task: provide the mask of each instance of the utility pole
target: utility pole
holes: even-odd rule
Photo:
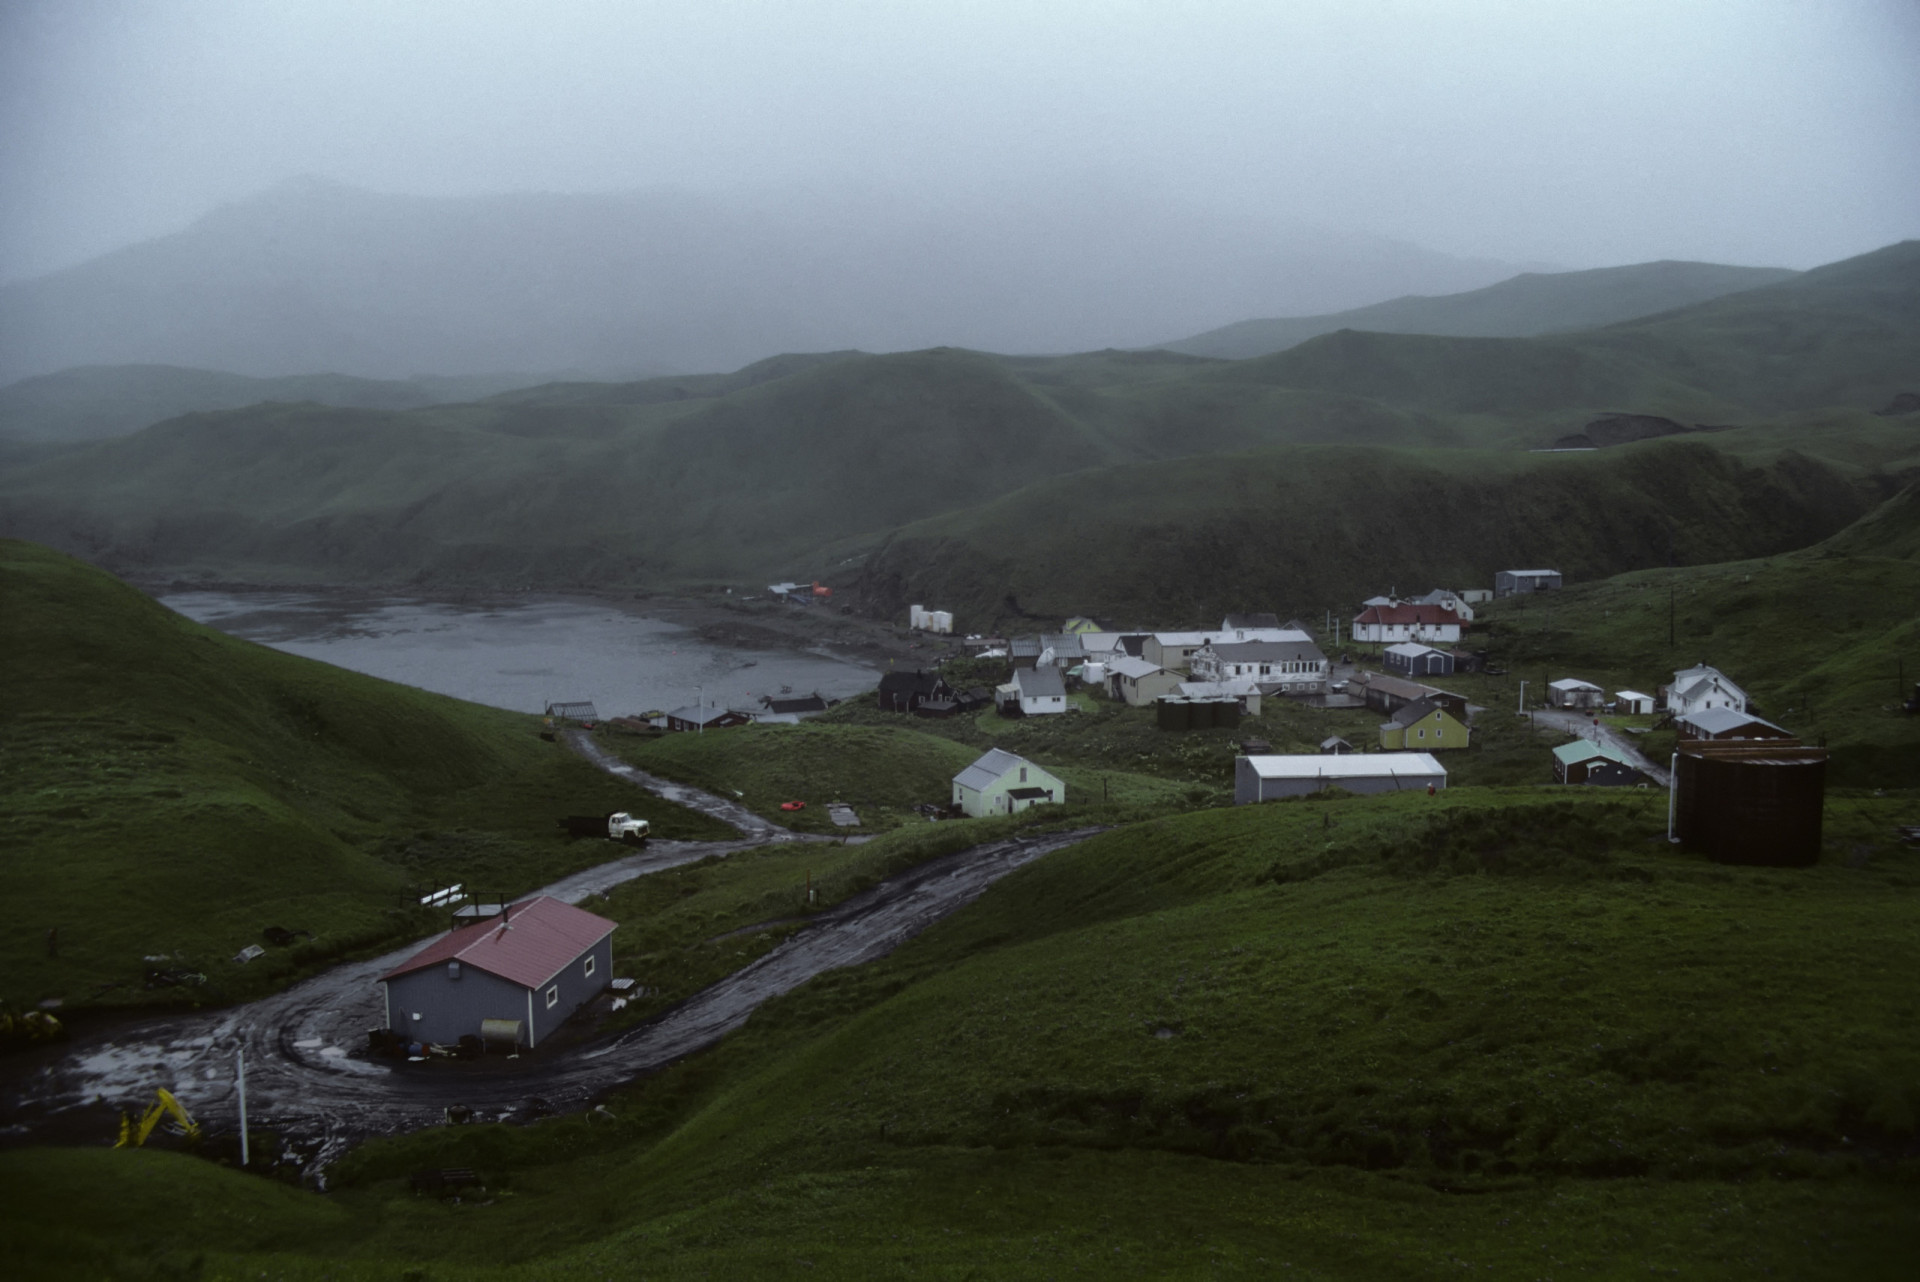
[[[704,728],[704,687],[696,685],[696,734],[703,734]]]
[[[1670,650],[1675,646],[1675,587],[1670,581],[1669,624],[1669,646]]]
[[[242,1168],[248,1167],[250,1159],[244,1063],[244,1046],[236,1047],[236,1076],[239,1110],[239,1123],[241,1146]]]
[[[1524,715],[1526,711],[1525,698],[1525,690],[1528,682],[1522,678],[1519,683],[1519,700],[1517,710],[1517,714]]]

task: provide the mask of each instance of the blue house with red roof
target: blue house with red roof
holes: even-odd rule
[[[611,936],[618,923],[548,896],[509,905],[501,916],[459,928],[426,947],[382,977],[388,1029],[412,1042],[455,1043],[464,1035],[481,1036],[483,1020],[518,1024],[517,1044],[532,1048],[555,1031],[578,1007],[599,994],[611,980]]]

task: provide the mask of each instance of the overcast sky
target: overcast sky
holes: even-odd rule
[[[686,0],[674,4],[387,0],[0,0],[0,279],[19,279],[179,228],[210,209],[303,173],[403,194],[858,186],[923,199],[1053,187],[1128,188],[1225,212],[1367,230],[1457,254],[1585,267],[1669,257],[1805,267],[1920,234],[1920,10],[1915,0],[1484,2],[1089,3],[977,0],[912,3]]]

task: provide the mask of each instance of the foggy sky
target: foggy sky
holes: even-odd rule
[[[700,193],[858,190],[929,202],[1044,189],[1130,190],[1236,217],[1318,224],[1383,235],[1459,255],[1584,267],[1675,257],[1805,268],[1920,233],[1920,5],[1911,0],[1523,3],[1083,3],[988,0],[615,3],[347,0],[5,0],[0,5],[0,281],[34,275],[182,227],[213,208],[307,173],[383,192],[432,195],[671,188]]]

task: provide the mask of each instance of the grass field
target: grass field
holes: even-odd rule
[[[1457,1276],[1465,1264],[1481,1276],[1901,1277],[1920,1241],[1911,1185],[1920,1075],[1911,992],[1920,856],[1891,842],[1890,824],[1915,821],[1916,794],[1831,805],[1826,859],[1810,870],[1727,869],[1668,852],[1659,798],[1460,788],[1443,795],[1295,803],[1175,816],[1115,830],[1032,865],[880,964],[828,975],[763,1009],[739,1035],[607,1100],[612,1117],[439,1129],[363,1147],[337,1171],[343,1188],[321,1199],[170,1155],[59,1152],[0,1157],[24,1268],[45,1274],[357,1277],[918,1276]],[[418,1165],[471,1165],[487,1174],[488,1194],[454,1204],[409,1196],[403,1177]],[[743,893],[767,874],[728,860],[700,895]]]
[[[31,544],[0,543],[0,647],[9,671],[0,716],[0,864],[14,927],[0,943],[1,999],[24,1005],[59,996],[69,1006],[160,1001],[220,1002],[254,995],[349,952],[418,935],[423,923],[411,897],[453,881],[513,894],[607,857],[605,844],[565,841],[553,826],[556,814],[622,807],[647,816],[663,836],[725,838],[731,829],[617,782],[537,735],[535,720],[360,676],[232,638],[185,620],[101,572]],[[271,925],[312,932],[314,938],[244,966],[227,961]],[[143,958],[165,955],[163,968],[205,974],[204,985],[148,990]]]

